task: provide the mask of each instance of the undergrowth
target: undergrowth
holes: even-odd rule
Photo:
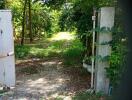
[[[48,39],[46,43],[36,44],[38,43],[34,44],[26,44],[23,46],[19,45],[15,45],[15,53],[16,59],[22,59],[35,58],[39,58],[41,59],[46,58],[50,58],[57,57],[63,59],[64,59],[64,65],[72,65],[82,61],[82,53],[84,49],[81,42],[77,39],[73,40],[64,40],[52,41],[48,41]]]

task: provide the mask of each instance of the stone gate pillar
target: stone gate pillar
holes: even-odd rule
[[[0,84],[4,85],[2,86],[5,87],[3,86],[10,87],[15,86],[15,79],[16,81],[15,72],[15,62],[14,47],[13,31],[12,19],[12,15],[11,10],[0,10]]]
[[[105,68],[107,67],[111,67],[110,66],[108,61],[101,61],[98,59],[96,59],[95,64],[95,91],[98,92],[102,92],[106,94],[108,93],[109,85],[109,80],[106,76],[106,72]],[[115,11],[114,7],[103,7],[101,8],[100,9],[98,15],[98,27],[100,28],[105,27],[112,28],[114,25],[114,19]],[[99,32],[98,34],[97,32],[97,44],[99,44],[96,48],[96,56],[100,56],[103,57],[107,56],[111,54],[111,48],[109,44],[105,45],[99,45],[104,42],[108,42],[112,40],[112,33],[103,33]]]

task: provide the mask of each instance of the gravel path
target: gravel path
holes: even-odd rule
[[[54,59],[48,60],[30,59],[29,60],[17,61],[16,64],[16,84],[15,88],[10,88],[12,89],[4,94],[2,95],[4,96],[0,96],[0,100],[58,100],[54,98],[60,97],[64,99],[69,100],[71,100],[71,96],[73,96],[76,92],[85,90],[89,88],[90,84],[90,75],[82,75],[82,73],[80,71],[80,67],[74,66],[68,67],[64,67],[61,60],[56,60],[58,59],[52,60]],[[30,73],[30,72],[34,72],[35,73]],[[67,98],[69,99],[66,99]]]

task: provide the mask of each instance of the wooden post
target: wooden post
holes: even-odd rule
[[[101,61],[98,59],[96,59],[95,68],[95,89],[96,93],[98,92],[102,92],[106,94],[108,94],[109,86],[109,80],[106,75],[106,69],[104,68],[110,67],[109,62],[107,61]],[[98,15],[98,22],[99,28],[105,27],[110,28],[112,28],[114,25],[114,19],[115,11],[114,7],[102,7],[99,12]],[[98,34],[97,32],[97,44],[99,44],[96,48],[96,56],[98,56],[105,57],[110,55],[111,53],[111,48],[109,44],[105,45],[101,45],[101,43],[106,42],[108,42],[112,40],[112,33],[103,33],[99,32]]]

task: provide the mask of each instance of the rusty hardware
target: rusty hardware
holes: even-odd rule
[[[2,32],[4,31],[0,30],[1,35],[4,33]]]
[[[14,54],[14,52],[10,52],[4,55],[0,55],[0,58],[4,58],[9,56],[13,56]]]

